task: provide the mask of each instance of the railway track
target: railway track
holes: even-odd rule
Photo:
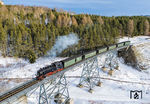
[[[39,80],[34,79],[28,82],[23,84],[24,85],[20,85],[20,86],[13,89],[3,94],[0,94],[0,103],[4,101],[5,102],[6,100],[6,103],[9,99],[7,98],[11,98],[10,99],[14,96],[15,97],[17,97],[17,93],[21,92],[25,93],[26,93],[27,90],[28,90],[28,91],[33,89],[33,87],[36,87],[40,85],[46,81],[46,79],[46,78],[41,81],[37,81]],[[84,59],[81,61],[75,63],[65,68],[65,70],[60,71],[60,72],[53,75],[52,75],[48,78],[47,79],[52,79],[65,72],[71,69],[76,65],[79,65],[83,63],[87,60],[89,60],[93,58],[94,57],[96,57],[101,54],[97,54],[93,56],[86,59]],[[111,49],[106,51],[106,52],[114,50],[114,49],[118,50],[121,49],[128,47],[128,43],[127,45],[123,44],[125,45],[119,48],[115,47],[117,48],[114,48],[112,45],[110,48]],[[106,53],[104,52],[100,53],[102,54]],[[20,94],[19,96],[23,95],[24,94]],[[26,91],[23,92],[23,90],[26,90]],[[8,80],[7,78],[6,80]]]
[[[6,99],[24,90],[25,89],[30,87],[38,82],[39,81],[35,79],[30,82],[18,87],[18,88],[15,89],[2,95],[0,95],[0,102],[1,102]]]

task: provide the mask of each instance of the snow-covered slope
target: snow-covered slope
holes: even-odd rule
[[[67,78],[68,83],[69,81],[69,86],[68,86],[70,97],[74,99],[74,104],[150,104],[150,73],[147,71],[139,71],[129,66],[125,65],[123,60],[122,58],[118,58],[119,62],[119,70],[115,70],[113,75],[109,76],[107,73],[100,70],[100,77],[105,78],[100,80],[102,81],[102,87],[96,87],[95,86],[93,94],[89,93],[87,88],[79,88],[75,86],[79,83],[79,78]],[[3,58],[1,58],[0,57],[0,61],[2,61],[1,59],[3,59],[2,65],[1,66],[7,66],[7,68],[1,67],[0,66],[0,71],[1,73],[0,77],[1,79],[6,78],[33,78],[36,73],[36,72],[39,68],[49,64],[55,61],[57,61],[62,59],[64,58],[58,58],[42,57],[44,58],[39,58],[34,64],[30,64],[26,61],[19,59],[19,61],[14,61],[10,62],[10,64],[14,64],[15,67],[9,67],[5,62]],[[147,36],[141,36],[139,37],[130,38],[129,40],[130,40],[133,45],[137,45],[150,42],[149,37]],[[0,84],[1,88],[8,86],[7,89],[11,88],[16,85],[19,84],[12,79],[13,80],[4,79],[6,80],[1,80]],[[143,98],[138,100],[130,99],[130,91],[133,90],[142,90],[143,94]],[[81,66],[77,66],[74,70],[76,71],[71,71],[65,72],[66,76],[80,76],[82,71],[82,64]],[[28,99],[29,104],[37,104],[38,98],[39,89],[37,89]],[[119,40],[122,41],[128,40],[128,38],[123,38]],[[143,53],[147,56],[150,56],[150,55],[145,52]],[[100,58],[99,56],[99,60],[103,58],[105,56],[101,56]],[[116,80],[120,80],[121,81],[116,81]],[[100,66],[101,62],[99,62]],[[147,50],[150,51],[150,49]],[[109,79],[111,80],[106,80]],[[120,82],[123,81],[125,82]],[[132,83],[127,83],[130,82]],[[30,96],[30,91],[29,94]]]
[[[38,70],[43,67],[52,63],[55,61],[58,61],[64,58],[59,58],[43,57],[36,60],[36,63],[32,64],[31,64],[27,61],[22,59],[10,58],[7,57],[7,58],[0,57],[0,62],[1,60],[0,66],[1,64],[0,69],[0,83],[1,89],[0,87],[0,92],[3,92],[22,83],[35,77],[35,75],[37,71]]]
[[[131,63],[136,67],[143,70],[150,70],[150,37],[148,36],[139,36],[141,37],[136,37],[128,39],[129,38],[124,38],[119,41],[130,40],[132,45],[133,45],[129,50],[127,53],[128,55],[129,53],[131,57],[130,57],[126,60]]]
[[[144,82],[148,84],[149,82],[149,85],[144,85],[140,84],[130,83],[119,82],[111,80],[101,79],[102,83],[102,87],[96,87],[94,88],[94,92],[93,94],[86,92],[89,90],[86,88],[81,89],[74,86],[77,85],[79,83],[79,79],[75,80],[75,79],[70,80],[71,83],[69,88],[70,94],[70,96],[74,98],[76,103],[74,104],[79,104],[80,101],[77,100],[81,100],[83,104],[87,104],[87,102],[90,104],[91,104],[91,101],[96,103],[93,104],[102,103],[107,104],[111,102],[111,103],[115,104],[115,103],[119,104],[126,103],[130,104],[134,102],[135,103],[139,103],[136,101],[130,99],[130,95],[129,95],[131,90],[142,90],[143,92],[143,99],[137,101],[141,102],[150,102],[149,97],[150,99],[150,77],[148,73],[143,73],[136,70],[120,62],[119,61],[119,66],[120,66],[119,70],[115,70],[113,76],[108,76],[108,74],[101,71],[100,76],[103,78],[107,78],[130,82]],[[72,76],[75,73],[79,75],[82,74],[77,71],[76,72],[72,72]],[[71,73],[71,72],[67,72],[69,76]]]
[[[119,38],[119,42],[127,41],[131,41],[131,44],[135,46],[136,45],[143,44],[149,42],[150,42],[150,36],[137,36],[132,38],[124,37],[120,39]]]

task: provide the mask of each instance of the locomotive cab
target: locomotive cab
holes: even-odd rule
[[[43,75],[43,71],[41,69],[37,71],[37,76],[39,76]]]
[[[39,79],[39,77],[44,75],[44,71],[41,67],[41,69],[37,71],[36,78]]]
[[[57,71],[58,69],[62,69],[63,67],[63,63],[61,62],[56,62],[52,64],[56,67]]]

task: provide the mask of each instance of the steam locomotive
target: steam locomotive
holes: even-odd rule
[[[98,54],[105,53],[103,52],[110,51],[117,48],[121,48],[125,46],[129,46],[130,45],[130,41],[126,41],[124,42],[123,42],[116,44],[101,48],[98,48],[89,52],[83,53],[80,55],[72,57],[69,58],[64,60],[52,63],[52,64],[45,67],[41,68],[37,71],[36,78],[38,80],[43,80],[45,78],[58,72],[66,69],[66,68],[71,66],[77,63],[79,63],[79,62],[92,57]]]

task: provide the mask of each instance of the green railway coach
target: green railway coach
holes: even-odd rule
[[[112,50],[116,48],[116,45],[111,45],[110,47],[109,45],[109,50]]]
[[[92,51],[91,51],[84,54],[85,55],[85,59],[89,58],[96,55],[96,50]]]
[[[65,60],[62,61],[64,66],[64,68],[65,68],[74,64],[75,64],[75,59],[77,58],[74,57],[70,57],[72,58],[69,58]]]
[[[77,55],[75,61],[78,62],[82,60],[82,55],[79,55],[78,57]]]
[[[117,44],[118,48],[123,47],[124,46],[124,42],[119,43]]]
[[[107,47],[102,47],[104,48],[101,48],[97,50],[99,55],[101,53],[102,53],[107,51]]]
[[[126,41],[125,43],[126,47],[128,45],[130,45],[130,41]]]

